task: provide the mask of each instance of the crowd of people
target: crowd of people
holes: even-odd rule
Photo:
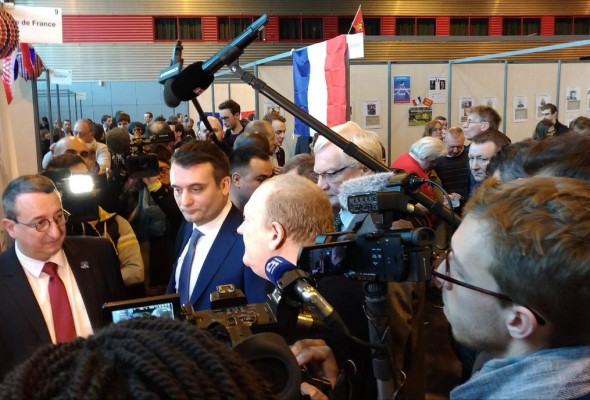
[[[104,302],[176,292],[182,304],[190,304],[195,311],[211,309],[211,294],[221,285],[233,284],[252,303],[264,303],[274,288],[265,274],[266,263],[275,256],[297,266],[300,247],[313,245],[320,233],[348,231],[371,239],[388,231],[430,226],[438,236],[432,254],[432,280],[417,282],[387,282],[387,328],[379,344],[387,348],[389,375],[374,377],[373,351],[362,343],[375,339],[365,305],[366,283],[337,274],[319,277],[316,288],[342,318],[351,335],[321,331],[285,335],[298,364],[335,387],[350,359],[356,367],[349,394],[353,398],[377,398],[382,387],[376,381],[389,382],[400,399],[426,397],[424,311],[427,291],[440,291],[452,333],[454,349],[463,366],[463,383],[450,393],[450,398],[588,398],[590,394],[590,322],[576,311],[589,304],[590,260],[587,249],[590,230],[590,166],[587,155],[590,145],[590,119],[580,116],[567,127],[559,122],[555,105],[545,104],[541,109],[542,118],[530,140],[514,143],[500,130],[501,116],[489,106],[474,106],[462,126],[449,126],[443,116],[426,123],[423,136],[389,166],[419,176],[423,194],[464,218],[458,229],[416,203],[417,215],[402,215],[386,227],[378,215],[351,213],[343,196],[348,184],[376,173],[321,135],[313,139],[310,152],[287,157],[282,146],[287,128],[285,118],[275,111],[252,121],[242,121],[239,103],[229,99],[218,106],[220,118],[208,117],[210,128],[182,115],[160,118],[146,111],[143,122],[132,122],[126,112],[103,116],[99,124],[83,118],[53,133],[58,140],[46,150],[42,174],[17,177],[2,192],[3,226],[14,242],[0,257],[0,294],[11,307],[0,307],[3,326],[0,330],[0,397],[47,398],[61,395],[77,397],[169,397],[272,398],[271,388],[241,360],[208,335],[185,323],[147,319],[106,327],[101,310]],[[66,208],[52,180],[65,170],[69,176],[92,175],[99,189],[85,216]],[[118,148],[108,139],[127,136],[157,160],[157,171],[132,177]],[[385,150],[377,134],[351,122],[333,127],[334,132],[385,165]],[[315,399],[327,396],[306,381],[299,390]],[[323,255],[335,265],[340,254],[327,248]],[[163,135],[171,138],[166,144],[154,139]]]

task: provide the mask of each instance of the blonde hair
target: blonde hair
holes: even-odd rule
[[[334,221],[332,207],[327,196],[318,186],[308,179],[297,175],[278,175],[264,182],[261,186],[267,190],[266,204],[265,205],[267,223],[278,222],[284,227],[287,235],[293,242],[303,244],[313,244],[319,234],[333,231]]]
[[[376,160],[380,162],[383,158],[382,153],[382,146],[376,133],[372,131],[363,130],[357,123],[350,121],[332,128],[335,132],[345,139],[353,143]],[[333,145],[329,140],[322,136],[318,136],[313,149],[315,155],[323,148],[329,144]],[[341,151],[340,154],[342,165],[351,166],[361,165],[359,161]]]

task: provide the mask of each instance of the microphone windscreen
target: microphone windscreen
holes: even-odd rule
[[[265,266],[265,272],[268,279],[276,286],[278,281],[283,275],[287,271],[296,269],[297,267],[287,260],[282,257],[276,256],[268,260]]]
[[[173,92],[171,87],[173,82],[175,78],[171,78],[167,80],[166,81],[164,85],[163,96],[164,101],[167,106],[171,108],[175,108],[179,106],[181,102],[181,100],[176,97]]]
[[[342,183],[340,187],[339,200],[341,208],[347,209],[348,197],[354,194],[372,192],[383,190],[385,186],[390,180],[393,175],[393,172],[385,172],[381,173],[373,174],[350,179]]]
[[[202,67],[203,63],[201,62],[195,62],[187,67],[176,76],[172,81],[171,86],[172,92],[176,97],[182,101],[188,101],[198,95],[193,91],[198,88],[205,90],[210,86],[214,79],[214,75],[204,71]]]
[[[113,128],[106,133],[106,144],[109,151],[113,154],[127,154],[130,149],[130,137],[128,133],[125,129],[119,128]]]

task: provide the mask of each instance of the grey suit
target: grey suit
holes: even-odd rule
[[[38,348],[51,342],[50,334],[39,306],[22,267],[19,263],[14,245],[0,255],[0,327],[0,379],[15,366],[26,359]],[[120,271],[118,258],[110,242],[102,238],[78,237],[69,237],[64,240],[63,248],[81,294],[93,329],[98,329],[104,324],[102,310],[102,305],[108,301],[121,300],[125,298],[125,288]]]

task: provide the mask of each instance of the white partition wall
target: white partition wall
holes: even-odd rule
[[[557,98],[558,68],[557,63],[522,63],[520,64],[508,64],[507,77],[506,115],[502,117],[506,120],[505,133],[515,142],[532,137],[537,124],[541,119],[536,103],[537,96],[545,95],[550,96],[550,101],[546,101],[557,105]],[[515,117],[515,114],[520,112],[519,102],[523,96],[528,104],[527,117],[525,121]]]

